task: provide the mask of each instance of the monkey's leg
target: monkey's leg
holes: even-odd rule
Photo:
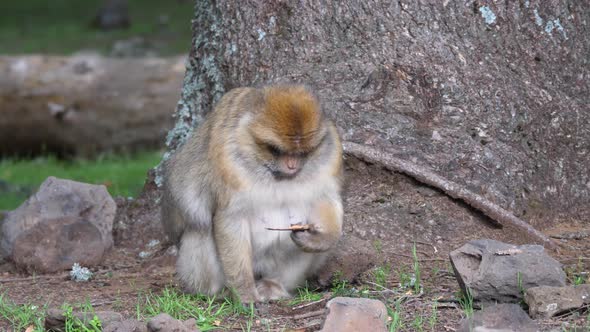
[[[187,230],[183,235],[181,239],[177,262],[177,270],[178,276],[183,286],[190,292],[211,295],[217,294],[222,290],[225,280],[224,274],[218,256],[213,237],[210,231],[205,233]]]
[[[280,271],[278,281],[284,288],[290,292],[294,291],[298,287],[305,285],[306,279],[317,274],[317,273],[324,264],[329,254],[325,252],[323,253],[307,253],[301,252],[298,254],[293,255],[291,260],[285,262],[283,266],[279,266],[278,270]]]
[[[255,302],[260,300],[255,284],[253,268],[251,234],[248,222],[239,217],[230,218],[219,216],[215,228],[215,236],[219,255],[226,279],[226,286],[236,292],[242,302],[246,303]]]
[[[287,298],[291,296],[287,290],[278,279],[264,278],[256,282],[256,287],[260,297],[262,301],[269,300],[276,300],[284,298]]]
[[[310,277],[316,274],[323,265],[329,253],[306,253],[299,250],[295,252],[289,249],[285,249],[285,255],[281,255],[284,259],[275,261],[276,265],[271,271],[265,271],[261,279],[256,282],[257,289],[262,300],[273,300],[291,297],[292,292],[298,287],[305,285],[306,278]]]

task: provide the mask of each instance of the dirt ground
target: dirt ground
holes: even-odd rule
[[[403,331],[455,331],[464,313],[457,300],[458,285],[452,272],[448,258],[448,253],[472,239],[489,238],[516,244],[527,243],[527,239],[522,233],[506,227],[502,228],[476,211],[435,189],[424,186],[405,176],[389,172],[379,167],[348,158],[346,163],[345,244],[352,239],[372,251],[367,264],[383,266],[389,264],[391,268],[386,291],[376,287],[370,270],[355,278],[350,285],[356,289],[367,287],[369,295],[387,302],[392,308],[395,301],[401,299],[401,317],[404,322]],[[96,275],[90,282],[80,283],[68,280],[67,274],[27,276],[18,272],[10,262],[0,265],[0,289],[16,303],[32,303],[59,307],[63,302],[80,303],[89,298],[96,310],[113,310],[135,319],[139,293],[149,291],[157,293],[166,287],[177,286],[174,276],[174,257],[169,254],[158,223],[157,209],[151,208],[154,197],[144,197],[133,200],[117,199],[119,210],[114,229],[115,245],[101,266],[94,269]],[[326,286],[324,299],[305,306],[292,306],[284,302],[258,304],[253,330],[267,330],[267,326],[259,323],[265,321],[271,322],[271,330],[317,331],[322,327],[325,303],[331,297],[330,288]],[[590,242],[587,238],[558,240],[563,246],[562,251],[550,254],[563,263],[567,271],[590,272]],[[412,245],[416,243],[424,291],[420,296],[399,289],[399,270],[412,271]],[[556,236],[590,230],[588,221],[560,220],[542,229],[545,234]],[[572,326],[584,326],[587,313],[580,312],[538,322],[543,331]],[[331,272],[363,264],[357,264],[358,257],[353,254],[334,261],[343,266],[330,266]],[[231,317],[219,324],[225,329],[242,330],[241,317]],[[436,322],[432,327],[429,322],[435,301],[437,305]],[[0,331],[9,330],[8,322],[0,320]],[[153,247],[147,245],[153,240],[160,240],[159,244]],[[420,329],[416,323],[421,317],[423,322]],[[146,258],[141,258],[143,252],[151,254]]]

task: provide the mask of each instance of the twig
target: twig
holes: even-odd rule
[[[266,230],[281,231],[303,231],[311,229],[309,225],[302,225],[294,224],[287,228],[268,228],[270,227],[265,228]]]
[[[25,281],[29,281],[33,280],[38,281],[44,280],[61,279],[65,279],[70,275],[66,274],[61,274],[63,275],[38,275],[26,277],[8,278],[4,279],[0,279],[0,283],[16,282]]]
[[[383,286],[379,284],[368,281],[366,281],[364,282],[372,285],[383,289],[382,291],[378,291],[379,293],[388,292],[393,293],[395,294],[396,292]]]
[[[508,211],[488,200],[482,196],[472,192],[463,187],[440,176],[425,168],[404,160],[395,157],[388,153],[380,151],[370,147],[350,142],[345,142],[343,146],[346,153],[370,163],[374,163],[379,164],[392,171],[402,173],[407,175],[418,181],[439,189],[452,198],[461,200],[482,213],[502,225],[509,225],[521,229],[531,236],[545,244],[549,247],[555,249],[559,249],[559,246],[551,239]]]
[[[424,245],[431,246],[433,248],[434,252],[434,253],[438,253],[438,250],[437,249],[433,244],[425,242],[419,241],[413,241],[416,243]]]
[[[291,318],[295,320],[308,318],[317,316],[322,315],[326,312],[326,309],[322,309],[320,310],[319,310],[302,314],[292,316]]]
[[[457,309],[458,307],[459,306],[455,303],[437,303],[437,309],[449,309],[447,308]]]
[[[94,307],[109,305],[115,302],[114,300],[104,300],[102,301],[91,301],[91,305]]]
[[[295,310],[307,307],[315,304],[320,303],[326,300],[328,298],[324,297],[319,300],[314,301],[307,303],[294,307],[293,306],[293,310]]]
[[[578,312],[586,311],[586,310],[590,309],[590,304],[586,305],[582,305],[581,307],[576,308],[556,315],[552,318],[562,321],[568,318],[575,313]]]
[[[436,261],[447,261],[447,259],[441,258],[419,258],[417,259],[419,262]],[[411,255],[396,253],[396,256],[399,256],[407,258],[413,259],[415,258]],[[425,254],[422,252],[418,252],[417,250],[417,253],[420,253]]]
[[[565,258],[561,260],[563,261],[583,261],[590,260],[590,257],[572,257],[570,258]]]
[[[552,238],[561,239],[569,239],[578,240],[583,239],[587,237],[590,237],[590,231],[581,231],[577,232],[563,233],[561,234],[551,235]]]

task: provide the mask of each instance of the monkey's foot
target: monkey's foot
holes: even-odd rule
[[[260,297],[263,300],[276,300],[284,298],[289,298],[290,296],[289,292],[278,282],[276,280],[268,279],[262,279],[256,282],[256,287]]]

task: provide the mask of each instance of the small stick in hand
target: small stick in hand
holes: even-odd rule
[[[310,225],[304,224],[306,225],[297,224],[293,224],[289,226],[291,227],[285,228],[266,228],[267,230],[280,231],[305,231],[310,229]]]

